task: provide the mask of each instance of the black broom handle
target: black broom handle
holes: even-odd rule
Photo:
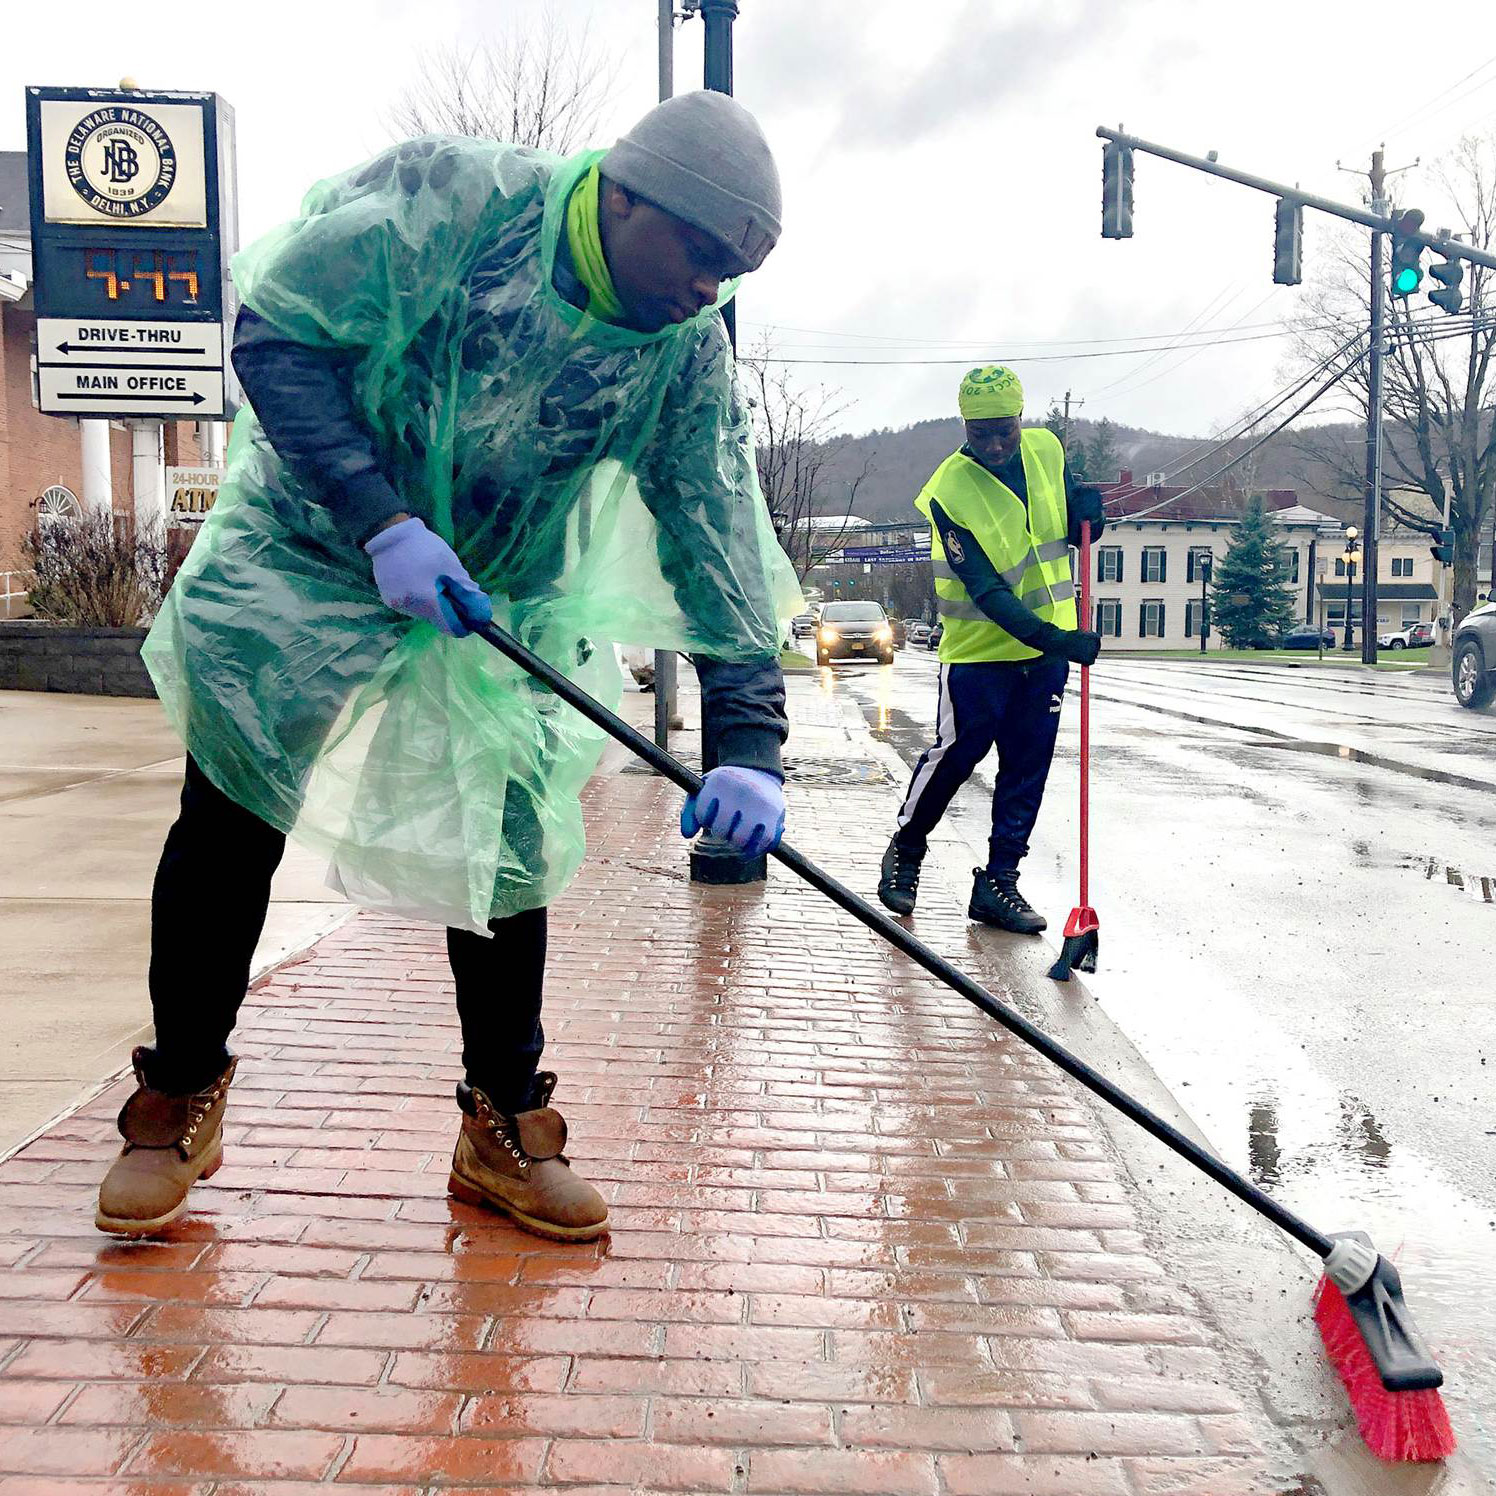
[[[1086,1087],[1323,1259],[1333,1249],[1333,1242],[1069,1051],[916,938],[908,930],[873,907],[790,846],[781,843],[770,855],[963,997],[989,1015]],[[508,633],[491,624],[479,624],[473,631],[690,796],[700,792],[702,779],[665,750],[610,711]]]

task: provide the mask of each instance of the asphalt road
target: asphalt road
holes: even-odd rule
[[[1086,983],[1225,1158],[1324,1230],[1363,1228],[1402,1269],[1410,1300],[1447,1373],[1446,1397],[1475,1462],[1496,1469],[1496,971],[1496,716],[1461,710],[1440,677],[1225,663],[1209,666],[1137,659],[1106,661],[1093,674],[1092,901],[1101,922],[1100,971]],[[1074,901],[1078,720],[1073,678],[1055,767],[1023,881],[1026,893],[1049,916],[1053,943]],[[937,662],[921,650],[902,652],[893,667],[836,666],[835,686],[855,696],[874,731],[912,764],[933,735]],[[984,845],[995,758],[990,757],[952,807],[956,827],[975,850]]]

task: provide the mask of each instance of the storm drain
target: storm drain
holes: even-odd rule
[[[821,788],[868,788],[892,785],[895,781],[885,766],[873,760],[834,760],[785,756],[783,765],[787,782]],[[653,774],[654,770],[635,760],[624,767],[622,773]],[[681,759],[694,771],[699,772],[699,762],[694,759]]]

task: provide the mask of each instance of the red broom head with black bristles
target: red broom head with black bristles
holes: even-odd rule
[[[1439,1388],[1443,1380],[1406,1308],[1397,1269],[1371,1249],[1368,1237],[1350,1232],[1336,1241],[1363,1243],[1374,1264],[1359,1287],[1346,1294],[1328,1274],[1319,1281],[1314,1300],[1314,1316],[1330,1362],[1342,1380],[1367,1448],[1385,1461],[1426,1462],[1442,1460],[1455,1452],[1456,1442]]]

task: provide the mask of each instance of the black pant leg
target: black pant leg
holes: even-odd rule
[[[1064,659],[1044,658],[1018,673],[1007,696],[1004,709],[996,723],[996,743],[1000,765],[994,788],[992,830],[989,851],[989,871],[1015,870],[1028,851],[1030,837],[1039,812],[1055,747],[1069,665]]]
[[[927,839],[959,790],[994,744],[995,716],[1004,682],[1001,670],[979,664],[941,666],[935,741],[919,760],[898,817],[897,842],[913,855],[924,855]]]
[[[149,985],[156,1032],[155,1046],[145,1061],[148,1077],[157,1088],[180,1093],[197,1090],[218,1075],[227,1063],[227,1042],[246,991],[252,960],[267,914],[271,880],[284,852],[285,836],[222,793],[189,755],[179,816],[168,834],[153,885]]]
[[[543,907],[489,922],[491,939],[466,930],[448,929],[447,942],[463,1039],[463,1062],[467,1084],[483,1091],[499,1112],[511,1113],[528,1109],[532,1085],[545,1046],[541,1015],[547,943],[547,913]]]

